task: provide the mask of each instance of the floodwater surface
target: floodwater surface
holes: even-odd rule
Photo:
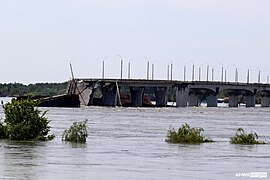
[[[120,108],[98,107],[89,107],[85,108],[39,108],[43,111],[48,110],[46,117],[50,120],[51,132],[57,136],[54,140],[46,142],[0,140],[0,179],[59,179],[118,179],[159,179],[163,180],[172,179],[245,179],[245,177],[239,177],[236,173],[265,172],[270,176],[270,145],[230,145],[230,137],[234,135],[237,128],[242,127],[246,132],[254,131],[258,134],[260,140],[270,141],[270,109],[257,107],[253,108],[230,108],[226,107],[210,108],[203,107],[193,108]],[[212,143],[195,144],[191,145],[185,144],[169,144],[165,142],[167,132],[170,127],[178,128],[185,122],[194,127],[200,127],[204,129],[204,135],[216,141]],[[61,141],[61,136],[64,130],[68,128],[76,121],[82,121],[88,119],[89,135],[85,144],[79,144]],[[0,111],[0,118],[4,119],[4,114],[1,106]]]

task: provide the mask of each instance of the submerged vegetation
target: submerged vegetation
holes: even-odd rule
[[[258,136],[256,132],[246,133],[245,132],[242,128],[238,128],[235,134],[235,136],[231,137],[231,141],[229,141],[233,144],[266,144],[266,142],[256,140],[258,139]]]
[[[45,115],[47,111],[43,112],[39,110],[36,106],[36,101],[29,99],[12,99],[12,101],[5,104],[2,103],[5,115],[4,120],[0,119],[0,138],[4,138],[14,140],[50,140],[54,138],[54,135],[48,135],[50,129],[49,122]],[[185,123],[176,130],[174,128],[170,128],[167,133],[166,142],[171,143],[184,143],[191,144],[196,143],[213,142],[212,140],[205,137],[201,134],[205,131],[201,128],[192,128],[186,123]],[[85,143],[88,136],[87,120],[79,122],[75,122],[69,127],[71,128],[65,130],[62,135],[62,140],[65,141],[78,142]],[[268,142],[258,141],[258,136],[256,132],[246,133],[242,128],[238,128],[234,136],[230,138],[230,143],[235,144],[268,144]]]
[[[7,138],[13,140],[50,140],[54,138],[54,135],[48,135],[50,128],[48,119],[45,117],[46,111],[42,113],[39,109],[35,107],[36,104],[37,103],[30,99],[23,99],[19,100],[13,99],[11,103],[7,103],[3,105],[3,101],[2,103],[5,115],[4,122],[0,122],[0,138]]]
[[[0,138],[6,138],[6,132],[5,128],[6,128],[1,121],[1,118],[0,120]]]
[[[192,128],[186,123],[185,123],[177,131],[173,128],[168,131],[167,136],[166,142],[171,143],[199,143],[210,142],[214,142],[210,139],[208,139],[203,136],[202,133],[204,130],[201,128]]]
[[[82,143],[86,142],[86,139],[88,135],[88,128],[86,124],[87,122],[87,120],[80,122],[74,122],[69,129],[65,130],[62,135],[62,140],[65,141],[78,142]]]

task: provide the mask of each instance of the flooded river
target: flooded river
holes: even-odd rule
[[[270,141],[270,108],[262,108],[258,107],[252,108],[230,108],[226,107],[210,108],[203,107],[193,108],[117,108],[95,107],[73,109],[61,108],[40,108],[44,111],[49,110],[46,117],[50,120],[51,130],[56,136],[54,140],[46,142],[23,142],[4,140],[0,140],[0,179],[55,179],[59,180],[64,179],[135,179],[159,180],[176,179],[244,179],[248,177],[238,177],[239,173],[266,172],[270,177],[270,145],[233,145],[229,143],[229,138],[235,134],[237,128],[242,127],[248,132],[253,131],[257,132],[260,140]],[[189,123],[193,127],[201,127],[205,130],[204,135],[211,138],[216,142],[197,145],[169,144],[165,142],[167,131],[170,126],[178,128],[185,122]],[[75,144],[61,141],[62,132],[66,129],[75,121],[82,121],[88,118],[89,134],[86,144]],[[4,117],[2,106],[0,112],[0,118]]]

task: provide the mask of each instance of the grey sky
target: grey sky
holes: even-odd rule
[[[195,63],[196,73],[195,78],[198,79],[198,66],[202,68],[202,80],[206,77],[206,63],[215,69],[215,80],[220,80],[221,63],[227,70],[227,80],[233,81],[235,66],[239,68],[239,81],[245,81],[246,72],[249,67],[251,71],[251,81],[256,81],[258,70],[262,71],[262,81],[266,83],[266,75],[270,73],[270,64],[269,60],[270,54],[270,0],[265,0],[155,0],[25,0],[0,0],[0,83],[11,82],[33,83],[38,82],[61,82],[70,79],[69,61],[73,63],[75,77],[101,77],[102,60],[105,56],[105,76],[109,78],[120,78],[120,58],[116,55],[122,55],[124,62],[124,77],[127,78],[127,63],[131,60],[131,78],[146,78],[146,64],[147,58],[155,64],[155,78],[166,79],[166,71],[168,63],[172,60],[174,65],[174,79],[183,80],[183,67],[186,63],[188,71],[187,78],[191,79],[191,65]]]

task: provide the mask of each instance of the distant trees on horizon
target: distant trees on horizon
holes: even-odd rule
[[[0,97],[8,97],[27,96],[52,96],[60,94],[64,94],[66,91],[67,86],[67,82],[62,82],[64,83],[40,83],[25,85],[21,83],[7,83],[1,84],[0,82]]]

